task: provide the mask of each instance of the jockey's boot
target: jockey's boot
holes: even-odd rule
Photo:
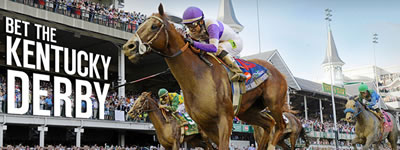
[[[179,124],[181,127],[189,124],[187,120],[186,122],[186,119],[182,116],[179,114],[177,113],[179,112],[175,112],[174,115],[178,120],[180,124]]]
[[[380,118],[381,123],[383,123],[385,121],[384,118],[383,113],[379,110],[381,109],[377,109],[375,110]]]
[[[229,54],[226,51],[222,50],[222,52],[217,56],[221,59],[227,64],[229,68],[234,74],[231,78],[230,80],[233,82],[237,81],[241,82],[246,80],[247,77],[245,76],[239,66],[236,62],[234,58]]]

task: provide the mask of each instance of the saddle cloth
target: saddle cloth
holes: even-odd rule
[[[184,113],[184,115],[183,116],[188,123],[189,124],[184,126],[184,131],[185,133],[184,134],[188,136],[189,135],[198,134],[199,132],[197,124],[196,124],[188,114],[189,113]]]
[[[384,127],[384,132],[390,132],[392,130],[393,126],[393,122],[390,118],[387,112],[386,112],[382,110],[381,111],[383,114],[384,118],[383,129]]]
[[[264,67],[255,63],[251,62],[241,59],[235,59],[237,63],[247,78],[245,84],[246,88],[246,92],[255,88],[265,81],[268,77],[268,70]]]

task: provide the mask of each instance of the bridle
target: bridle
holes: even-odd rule
[[[355,110],[351,108],[346,108],[344,111],[344,113],[351,112],[349,113],[353,113],[353,118],[357,117],[362,111],[362,109],[358,109],[358,112],[355,112]],[[358,101],[354,100],[355,102],[355,107],[358,107],[358,105],[361,105]]]
[[[162,25],[161,26],[157,32],[148,42],[144,43],[138,34],[138,32],[141,28],[141,26],[139,27],[134,35],[135,36],[137,37],[139,44],[139,54],[142,55],[149,51],[155,52],[157,54],[163,56],[161,57],[173,58],[178,56],[184,52],[188,47],[189,43],[186,43],[185,46],[172,55],[171,56],[164,54],[157,50],[151,47],[151,43],[152,44],[154,40],[158,39],[159,36],[163,28],[166,38],[165,47],[163,48],[167,49],[168,47],[169,38],[168,31],[166,27],[166,23],[160,17],[154,16],[150,16],[149,19],[153,18],[154,19],[158,20]],[[143,23],[144,24],[147,22]]]
[[[139,110],[135,112],[136,119],[139,115],[137,114],[142,114],[146,112],[150,112],[158,109],[161,109],[157,107],[152,109],[147,109],[147,110],[144,108],[150,108],[149,105],[150,102],[149,101],[148,97],[146,96],[144,100],[145,100],[143,105],[140,105],[142,106],[137,109]]]

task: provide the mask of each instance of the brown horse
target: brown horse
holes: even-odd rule
[[[284,112],[286,113],[282,113],[287,117],[288,121],[288,123],[286,127],[288,131],[285,131],[283,135],[281,136],[279,141],[278,144],[280,146],[284,149],[286,150],[290,149],[293,150],[296,148],[295,145],[298,138],[302,138],[306,143],[306,147],[308,147],[310,143],[309,142],[306,136],[305,130],[302,126],[302,124],[299,119],[297,119],[292,113]],[[253,125],[254,131],[254,137],[256,142],[258,143],[262,140],[263,128],[256,126]],[[288,138],[289,138],[291,147],[290,147],[283,141]]]
[[[229,147],[229,142],[232,129],[234,113],[233,110],[231,86],[227,73],[224,67],[217,62],[213,57],[206,55],[205,57],[214,65],[210,67],[200,59],[198,55],[193,48],[184,42],[184,38],[181,34],[177,32],[173,24],[169,23],[161,4],[158,9],[159,13],[151,16],[140,26],[135,34],[123,47],[125,55],[133,62],[137,62],[140,57],[149,52],[154,52],[165,57],[165,60],[175,78],[183,91],[185,98],[185,108],[194,121],[195,121],[211,140],[217,144],[221,150],[227,150]],[[275,146],[285,127],[282,116],[282,112],[287,109],[286,98],[287,84],[284,76],[274,67],[266,61],[254,59],[250,61],[263,66],[268,69],[270,74],[269,78],[256,88],[248,92],[242,96],[241,106],[238,115],[240,119],[250,124],[261,126],[265,129],[265,137],[260,144],[259,149],[265,149],[266,144],[270,141],[269,137],[272,127],[276,126],[276,134],[273,135],[272,144],[269,145],[268,149],[275,149]],[[271,111],[270,116],[261,111],[267,108]]]
[[[365,150],[370,148],[372,144],[376,144],[374,146],[375,149],[379,149],[379,145],[387,139],[390,143],[393,150],[397,150],[398,133],[398,129],[396,124],[397,120],[392,114],[388,113],[390,119],[393,124],[393,129],[389,132],[381,132],[382,125],[380,121],[373,113],[366,109],[364,105],[357,101],[358,97],[355,97],[351,97],[347,102],[345,106],[346,108],[345,110],[346,116],[345,120],[352,123],[354,118],[356,122],[355,128],[355,132],[356,136],[352,141],[354,149],[356,149],[356,144],[363,144],[363,149]]]
[[[179,125],[176,119],[174,119],[170,113],[165,113],[168,114],[164,117],[160,108],[158,104],[155,100],[151,98],[151,92],[143,92],[136,100],[134,104],[128,113],[132,118],[136,118],[136,117],[144,112],[149,113],[149,117],[154,126],[158,140],[163,147],[168,150],[178,150],[181,143],[179,139],[181,132]],[[198,134],[193,134],[195,135],[185,136],[183,140],[193,147],[201,147],[205,149],[209,148],[213,150],[211,143],[208,142],[209,139],[204,135]]]

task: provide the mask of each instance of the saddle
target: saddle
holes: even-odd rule
[[[381,113],[379,113],[373,110],[369,109],[368,110],[374,114],[381,122],[384,122],[383,114]]]
[[[232,99],[234,111],[234,115],[237,115],[240,109],[241,100],[242,98],[242,94],[245,94],[246,92],[251,90],[257,87],[266,80],[269,76],[270,75],[268,71],[265,67],[259,65],[242,59],[235,59],[237,63],[243,72],[247,77],[246,81],[244,82],[232,82],[231,80],[232,94]],[[209,53],[204,53],[210,56],[214,59],[220,64],[224,66],[228,73],[228,78],[230,79],[233,75],[228,66],[219,58],[214,55]],[[206,59],[206,57],[202,56],[205,54],[200,53],[199,56],[209,67],[213,66],[211,62]]]

